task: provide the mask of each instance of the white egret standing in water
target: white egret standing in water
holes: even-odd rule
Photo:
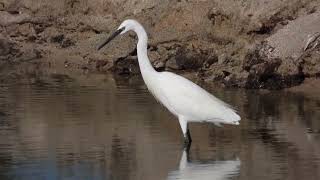
[[[188,122],[210,122],[220,126],[220,123],[227,124],[239,125],[240,117],[229,105],[218,99],[191,81],[183,77],[170,72],[157,72],[150,63],[147,53],[147,41],[148,39],[147,34],[141,24],[134,20],[129,20],[124,21],[114,33],[100,45],[98,46],[98,50],[104,46],[118,35],[123,34],[131,30],[136,33],[138,37],[137,50],[138,61],[143,79],[148,89],[155,97],[159,101],[172,113],[177,116],[187,145],[191,144],[191,138],[188,126]]]

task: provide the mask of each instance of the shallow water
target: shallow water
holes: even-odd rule
[[[109,77],[102,83],[97,85],[57,80],[49,83],[38,82],[9,84],[0,86],[0,180],[54,180],[58,179],[77,180],[131,179],[135,180],[190,179],[241,179],[246,180],[255,179],[305,179],[312,180],[320,179],[320,101],[309,99],[303,95],[280,91],[269,92],[259,91],[206,88],[211,92],[225,101],[237,107],[242,119],[240,126],[226,126],[220,128],[210,124],[191,124],[190,129],[193,139],[189,154],[183,150],[183,141],[178,122],[173,116],[154,100],[145,87],[140,79],[132,81],[115,80]]]

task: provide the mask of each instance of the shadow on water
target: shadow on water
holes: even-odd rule
[[[81,82],[76,82],[70,79],[65,80],[59,76],[47,81],[43,80],[30,83],[20,84],[3,85],[0,90],[0,179],[31,179],[38,180],[75,179],[79,180],[86,179],[98,180],[103,179],[186,179],[211,177],[211,179],[295,179],[320,179],[320,102],[302,95],[281,91],[260,91],[207,88],[218,97],[235,106],[243,118],[239,127],[225,125],[222,129],[211,124],[191,124],[190,128],[193,138],[193,142],[188,155],[182,150],[183,143],[179,125],[176,119],[160,105],[155,100],[148,92],[141,79],[122,79],[107,77],[100,82],[94,84],[85,80]]]

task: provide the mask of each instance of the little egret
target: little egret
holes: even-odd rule
[[[229,105],[218,99],[191,81],[183,77],[170,72],[157,72],[152,66],[147,54],[147,41],[148,39],[147,34],[141,24],[135,20],[128,19],[122,22],[118,29],[107,39],[97,47],[98,50],[102,48],[119,34],[123,34],[131,30],[136,33],[138,37],[137,50],[138,62],[143,79],[148,89],[154,96],[160,102],[172,113],[177,116],[187,145],[188,145],[192,142],[188,126],[188,122],[210,122],[219,126],[221,123],[226,124],[239,125],[240,117]]]

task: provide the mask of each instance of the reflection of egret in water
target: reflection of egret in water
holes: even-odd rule
[[[240,169],[240,165],[241,163],[239,159],[234,160],[220,161],[213,161],[209,163],[192,162],[188,161],[187,154],[188,156],[187,151],[183,151],[179,166],[179,170],[174,171],[169,173],[168,178],[166,179],[171,180],[175,179],[188,180],[221,180],[229,178],[238,174]]]

